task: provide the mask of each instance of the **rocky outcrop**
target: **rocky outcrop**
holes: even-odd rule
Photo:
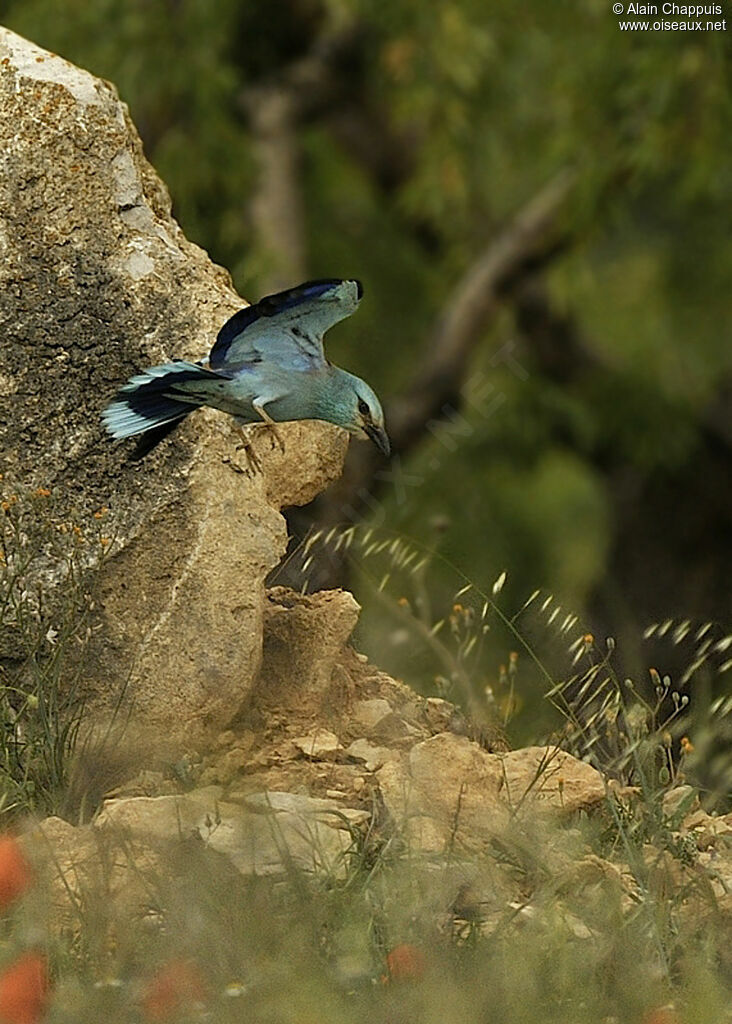
[[[620,860],[606,860],[588,851],[575,822],[578,811],[591,811],[610,823],[605,782],[595,770],[553,746],[492,754],[464,736],[444,731],[431,736],[420,709],[394,699],[390,698],[364,697],[385,677],[363,662],[344,710],[382,699],[403,731],[380,749],[364,738],[344,744],[350,732],[345,720],[339,735],[320,729],[302,733],[311,718],[310,710],[288,722],[264,712],[257,727],[245,726],[221,734],[218,750],[194,768],[192,790],[145,771],[106,802],[92,823],[78,829],[55,817],[38,824],[23,837],[24,849],[51,882],[51,929],[79,928],[78,907],[111,900],[119,914],[145,921],[165,890],[194,872],[234,887],[245,877],[290,878],[294,869],[319,880],[348,878],[354,864],[378,857],[386,847],[391,858],[405,861],[412,883],[419,872],[435,903],[429,909],[446,927],[494,933],[514,917],[537,926],[541,913],[527,893],[527,875],[516,867],[524,859],[550,883],[555,908],[573,939],[588,940],[593,932],[577,914],[577,897],[611,906],[619,918],[636,915],[640,896],[636,873]],[[670,844],[686,851],[682,860],[659,846],[645,845],[645,883],[660,901],[684,891],[683,914],[691,929],[714,913],[730,918],[732,814],[718,818],[703,811],[688,785],[669,791],[662,807]],[[637,795],[629,789],[622,797],[628,814]]]
[[[98,414],[121,382],[138,369],[172,357],[205,357],[223,320],[243,302],[233,292],[228,274],[185,238],[172,216],[168,192],[144,157],[138,135],[114,87],[8,31],[0,29],[0,332],[0,467],[6,488],[41,487],[52,490],[56,511],[85,532],[95,513],[107,508],[104,528],[113,545],[98,581],[97,610],[85,673],[87,695],[100,707],[116,705],[121,691],[153,743],[181,749],[228,724],[250,692],[261,661],[265,577],[285,551],[286,533],[280,507],[307,502],[339,474],[347,442],[343,432],[322,424],[292,424],[283,429],[285,453],[272,449],[267,435],[254,439],[264,474],[241,473],[231,419],[201,411],[140,465],[128,462],[128,445],[114,445],[103,434]],[[64,565],[47,568],[58,589],[64,586]]]
[[[605,800],[605,784],[597,771],[555,747],[492,752],[463,733],[466,722],[448,701],[423,698],[377,669],[347,646],[356,607],[349,595],[328,592],[306,596],[277,587],[266,619],[263,666],[245,715],[219,735],[213,749],[189,767],[184,780],[145,770],[110,794],[92,824],[77,830],[80,854],[87,861],[91,850],[136,850],[144,865],[176,860],[176,850],[194,843],[223,859],[229,870],[246,875],[284,875],[294,866],[308,873],[341,875],[368,836],[398,836],[401,847],[415,857],[455,856],[462,862],[484,853],[512,827],[545,818],[556,824],[579,810],[592,810]],[[35,850],[45,841],[60,846],[58,860],[70,859],[71,834],[55,821],[37,828],[28,841]],[[120,885],[115,873],[105,882],[113,898]],[[119,872],[126,858],[112,856]]]

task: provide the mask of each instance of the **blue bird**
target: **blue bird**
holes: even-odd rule
[[[198,406],[209,406],[233,415],[239,425],[317,419],[336,424],[356,436],[372,440],[384,456],[389,456],[390,446],[380,402],[371,388],[360,378],[327,362],[323,348],[323,337],[329,328],[355,311],[363,294],[361,283],[354,280],[327,279],[312,281],[263,298],[233,315],[221,328],[206,364],[178,360],[151,368],[127,381],[101,415],[107,430],[116,439],[143,434],[133,457],[142,458]]]

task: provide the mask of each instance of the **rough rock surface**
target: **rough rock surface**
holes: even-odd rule
[[[478,848],[505,829],[508,815],[507,809],[500,797],[502,778],[500,760],[466,738],[447,733],[442,733],[415,745],[403,759],[386,763],[378,772],[379,786],[387,809],[396,826],[404,832],[411,850],[429,853],[444,853],[452,843],[459,848]]]
[[[580,810],[588,810],[605,800],[606,788],[602,775],[590,765],[577,759],[556,747],[530,747],[499,754],[504,779],[503,796],[512,808],[516,809],[528,801],[534,810],[542,809],[568,815]]]
[[[266,792],[225,799],[221,788],[215,786],[196,790],[189,794],[109,800],[93,825],[96,831],[116,832],[119,837],[150,843],[194,837],[204,842],[208,848],[226,856],[241,874],[261,874],[283,873],[289,863],[307,871],[338,872],[342,871],[344,854],[353,842],[349,827],[366,822],[369,814],[362,810],[343,808],[334,800],[312,798],[304,795],[278,792]]]
[[[139,465],[128,463],[129,444],[115,445],[104,436],[98,414],[120,384],[135,371],[168,358],[205,357],[225,317],[243,304],[232,290],[229,275],[187,240],[172,217],[169,194],[143,155],[139,137],[113,87],[6,30],[0,29],[0,366],[0,468],[7,487],[50,487],[60,513],[85,530],[95,511],[108,507],[105,532],[114,542],[99,584],[99,619],[86,680],[92,699],[114,703],[122,687],[153,740],[182,745],[228,723],[251,690],[261,657],[265,575],[281,559],[287,538],[279,507],[308,501],[340,472],[347,441],[343,431],[320,424],[293,424],[284,429],[284,456],[261,431],[254,446],[266,470],[253,478],[239,470],[231,419],[215,412],[196,412],[174,437]]]
[[[402,829],[412,849],[427,853],[443,853],[449,845],[468,850],[479,849],[505,830],[510,816],[522,812],[534,818],[542,811],[558,817],[596,806],[605,799],[605,787],[602,776],[595,769],[555,747],[534,747],[509,752],[489,753],[465,737],[449,733],[441,733],[413,746],[407,755],[388,760],[377,773],[379,786],[387,809],[396,825]]]
[[[311,595],[301,595],[287,588],[278,586],[268,589],[264,610],[264,653],[261,674],[257,689],[260,706],[275,709],[282,715],[295,710],[301,717],[307,709],[317,716],[329,702],[335,667],[356,624],[360,608],[352,595],[343,591],[321,591]]]

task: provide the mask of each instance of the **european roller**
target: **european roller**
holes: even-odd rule
[[[208,406],[231,414],[240,425],[315,419],[338,425],[357,437],[372,440],[384,455],[389,456],[390,446],[380,402],[371,388],[360,378],[327,362],[322,341],[327,330],[356,311],[363,293],[361,283],[355,280],[326,279],[311,281],[264,298],[234,314],[221,328],[207,361],[195,363],[178,360],[151,368],[127,381],[101,415],[107,430],[115,439],[143,434],[135,453],[138,458],[147,453],[197,407]]]

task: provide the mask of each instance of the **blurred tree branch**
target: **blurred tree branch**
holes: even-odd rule
[[[239,91],[238,106],[245,117],[253,139],[255,159],[258,167],[257,183],[251,194],[249,213],[257,250],[262,254],[265,270],[258,278],[262,292],[269,292],[288,286],[307,277],[305,222],[302,195],[302,168],[299,129],[305,121],[325,120],[337,141],[385,193],[391,191],[408,179],[416,161],[416,139],[393,130],[386,111],[375,110],[363,90],[363,29],[355,20],[327,24],[315,35],[306,53],[278,69],[274,77]]]
[[[576,178],[573,171],[564,170],[546,185],[478,255],[450,293],[443,313],[425,347],[425,359],[422,368],[404,394],[394,402],[388,416],[394,450],[401,453],[412,447],[422,434],[426,423],[440,414],[446,404],[458,405],[470,358],[506,296],[515,288],[525,275],[544,265],[561,252],[569,240],[559,220]]]
[[[305,221],[301,188],[299,183],[301,158],[298,131],[298,104],[292,91],[288,86],[271,85],[249,90],[245,99],[258,174],[256,187],[252,191],[248,208],[257,249],[261,254],[265,269],[261,277],[263,293],[275,292],[306,278]]]
[[[251,194],[249,213],[255,240],[255,248],[261,255],[265,270],[259,275],[261,290],[266,293],[287,287],[307,277],[305,217],[301,183],[301,155],[299,129],[302,121],[323,111],[339,92],[337,70],[354,48],[358,33],[354,23],[343,25],[327,24],[314,38],[306,53],[280,68],[272,78],[243,89],[238,96],[239,108],[246,117],[253,142],[255,160],[258,168],[257,183]]]

